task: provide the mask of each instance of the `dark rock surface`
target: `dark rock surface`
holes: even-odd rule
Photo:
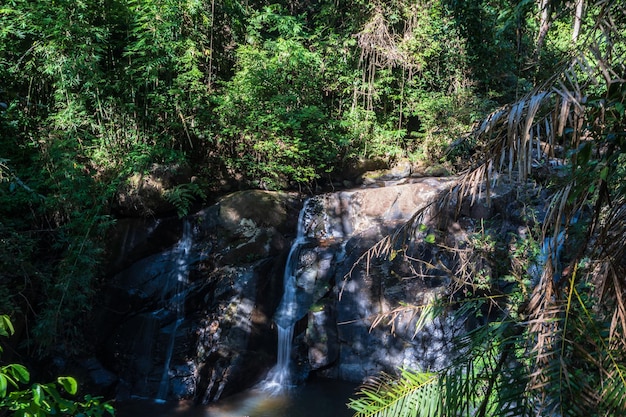
[[[124,226],[118,234],[119,247],[111,264],[112,277],[100,320],[103,365],[119,377],[117,392],[120,398],[135,396],[157,398],[165,380],[166,398],[192,398],[204,404],[238,392],[261,381],[276,359],[275,312],[282,299],[284,266],[297,229],[298,215],[304,200],[293,194],[258,191],[243,191],[232,194],[185,220],[192,226],[193,245],[182,262],[174,237],[181,238],[183,223],[174,219]],[[414,178],[410,183],[387,187],[365,188],[313,196],[307,204],[304,229],[305,238],[295,257],[297,310],[293,357],[301,379],[310,374],[358,382],[380,371],[392,372],[399,367],[435,369],[445,365],[451,356],[449,339],[464,328],[444,318],[422,321],[413,308],[401,309],[403,305],[427,305],[429,300],[445,293],[450,278],[431,265],[451,263],[447,254],[418,238],[393,248],[398,255],[407,255],[421,262],[407,263],[403,256],[363,258],[364,253],[429,203],[452,183],[449,178]],[[452,240],[462,238],[475,221],[496,216],[512,205],[511,190],[501,189],[494,205],[484,209],[481,201],[462,208],[466,221],[453,224],[448,228]],[[180,286],[176,273],[183,262],[188,273]],[[172,304],[177,299],[182,306],[182,318]],[[388,314],[382,325],[374,327],[381,314]],[[157,234],[161,224],[170,225]]]
[[[184,222],[174,219],[152,221],[137,219],[121,223],[111,239],[112,244],[110,270],[113,274],[97,326],[100,332],[103,362],[119,376],[118,398],[139,397],[155,398],[163,393],[164,379],[170,379],[165,385],[166,398],[195,398],[199,401],[208,402],[240,390],[255,383],[274,361],[275,345],[271,316],[279,301],[284,258],[294,232],[301,202],[296,196],[283,193],[249,191],[234,193],[185,220],[190,224],[193,244],[184,259],[180,255],[177,242],[181,237]],[[186,271],[184,277],[179,277],[181,266]],[[169,368],[163,372],[169,357]]]

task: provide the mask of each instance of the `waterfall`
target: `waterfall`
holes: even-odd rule
[[[551,263],[553,273],[552,278],[555,283],[559,282],[561,278],[561,256],[567,237],[567,227],[575,225],[578,221],[580,213],[576,213],[568,222],[563,222],[561,229],[556,236],[552,235],[546,236],[542,242],[541,249],[536,262],[530,266],[529,272],[533,280],[533,285],[537,285],[540,280],[548,261]]]
[[[190,221],[185,221],[183,227],[183,233],[181,238],[177,245],[172,252],[174,259],[174,273],[172,278],[173,282],[164,289],[164,294],[172,294],[168,304],[167,309],[175,315],[175,320],[169,329],[170,337],[166,352],[165,360],[162,375],[156,400],[158,402],[165,402],[169,390],[170,370],[170,365],[174,349],[176,336],[178,328],[184,319],[184,307],[189,270],[189,261],[192,244],[192,229]]]
[[[264,389],[277,393],[291,386],[290,359],[294,329],[297,320],[296,277],[299,261],[300,250],[303,244],[307,241],[306,230],[306,213],[308,212],[310,199],[305,202],[299,214],[297,232],[296,238],[292,244],[286,262],[283,281],[284,289],[282,300],[274,316],[274,320],[276,324],[278,336],[277,349],[277,363],[268,375],[267,379],[263,382]]]

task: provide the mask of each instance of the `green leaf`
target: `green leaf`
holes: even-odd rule
[[[600,178],[604,181],[606,181],[608,177],[609,172],[609,168],[610,167],[606,166],[600,171]]]
[[[30,375],[28,370],[23,365],[17,364],[11,364],[6,367],[7,372],[16,379],[19,383],[28,383],[30,379]]]
[[[435,235],[433,234],[429,234],[424,238],[425,242],[432,244],[435,243]]]
[[[62,398],[54,383],[47,383],[49,384],[41,385],[41,386],[44,391],[51,397],[51,401],[54,403],[62,405],[66,402],[66,400]]]
[[[6,396],[7,386],[7,380],[6,376],[0,373],[0,398],[4,398]]]
[[[9,336],[14,334],[14,328],[10,319],[8,315],[0,315],[0,336],[2,336],[9,337]]]
[[[78,387],[77,382],[74,378],[70,377],[58,377],[57,381],[65,390],[67,392],[72,395],[75,395]]]
[[[33,401],[36,405],[40,406],[41,404],[41,400],[43,392],[41,387],[39,384],[35,384],[32,389],[33,395]]]

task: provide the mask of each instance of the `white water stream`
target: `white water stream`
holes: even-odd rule
[[[286,262],[284,274],[284,291],[282,299],[274,317],[277,328],[278,337],[277,354],[277,362],[262,385],[264,390],[277,393],[292,386],[290,365],[292,342],[295,324],[297,320],[296,277],[298,268],[300,249],[307,239],[306,232],[306,214],[309,208],[310,199],[305,201],[299,214],[296,238],[292,244]]]
[[[193,241],[192,227],[189,221],[185,221],[183,227],[183,234],[177,245],[172,252],[175,260],[175,272],[173,278],[176,281],[171,284],[174,286],[173,294],[168,309],[174,312],[176,319],[169,329],[170,337],[166,352],[165,360],[160,384],[155,402],[165,402],[169,391],[170,373],[170,365],[174,349],[175,341],[178,328],[184,319],[184,308],[186,292],[186,288],[188,283],[190,253]],[[168,294],[171,290],[171,287],[164,289]]]

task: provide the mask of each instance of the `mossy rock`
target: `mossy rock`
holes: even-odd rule
[[[282,192],[275,192],[256,190],[248,190],[234,193],[225,197],[219,202],[220,214],[219,214],[222,226],[228,229],[238,229],[247,222],[252,223],[261,228],[275,228],[279,230],[286,227],[290,230],[294,230],[295,226],[291,220],[295,211],[297,221],[297,212],[299,211],[298,200],[295,195]]]

